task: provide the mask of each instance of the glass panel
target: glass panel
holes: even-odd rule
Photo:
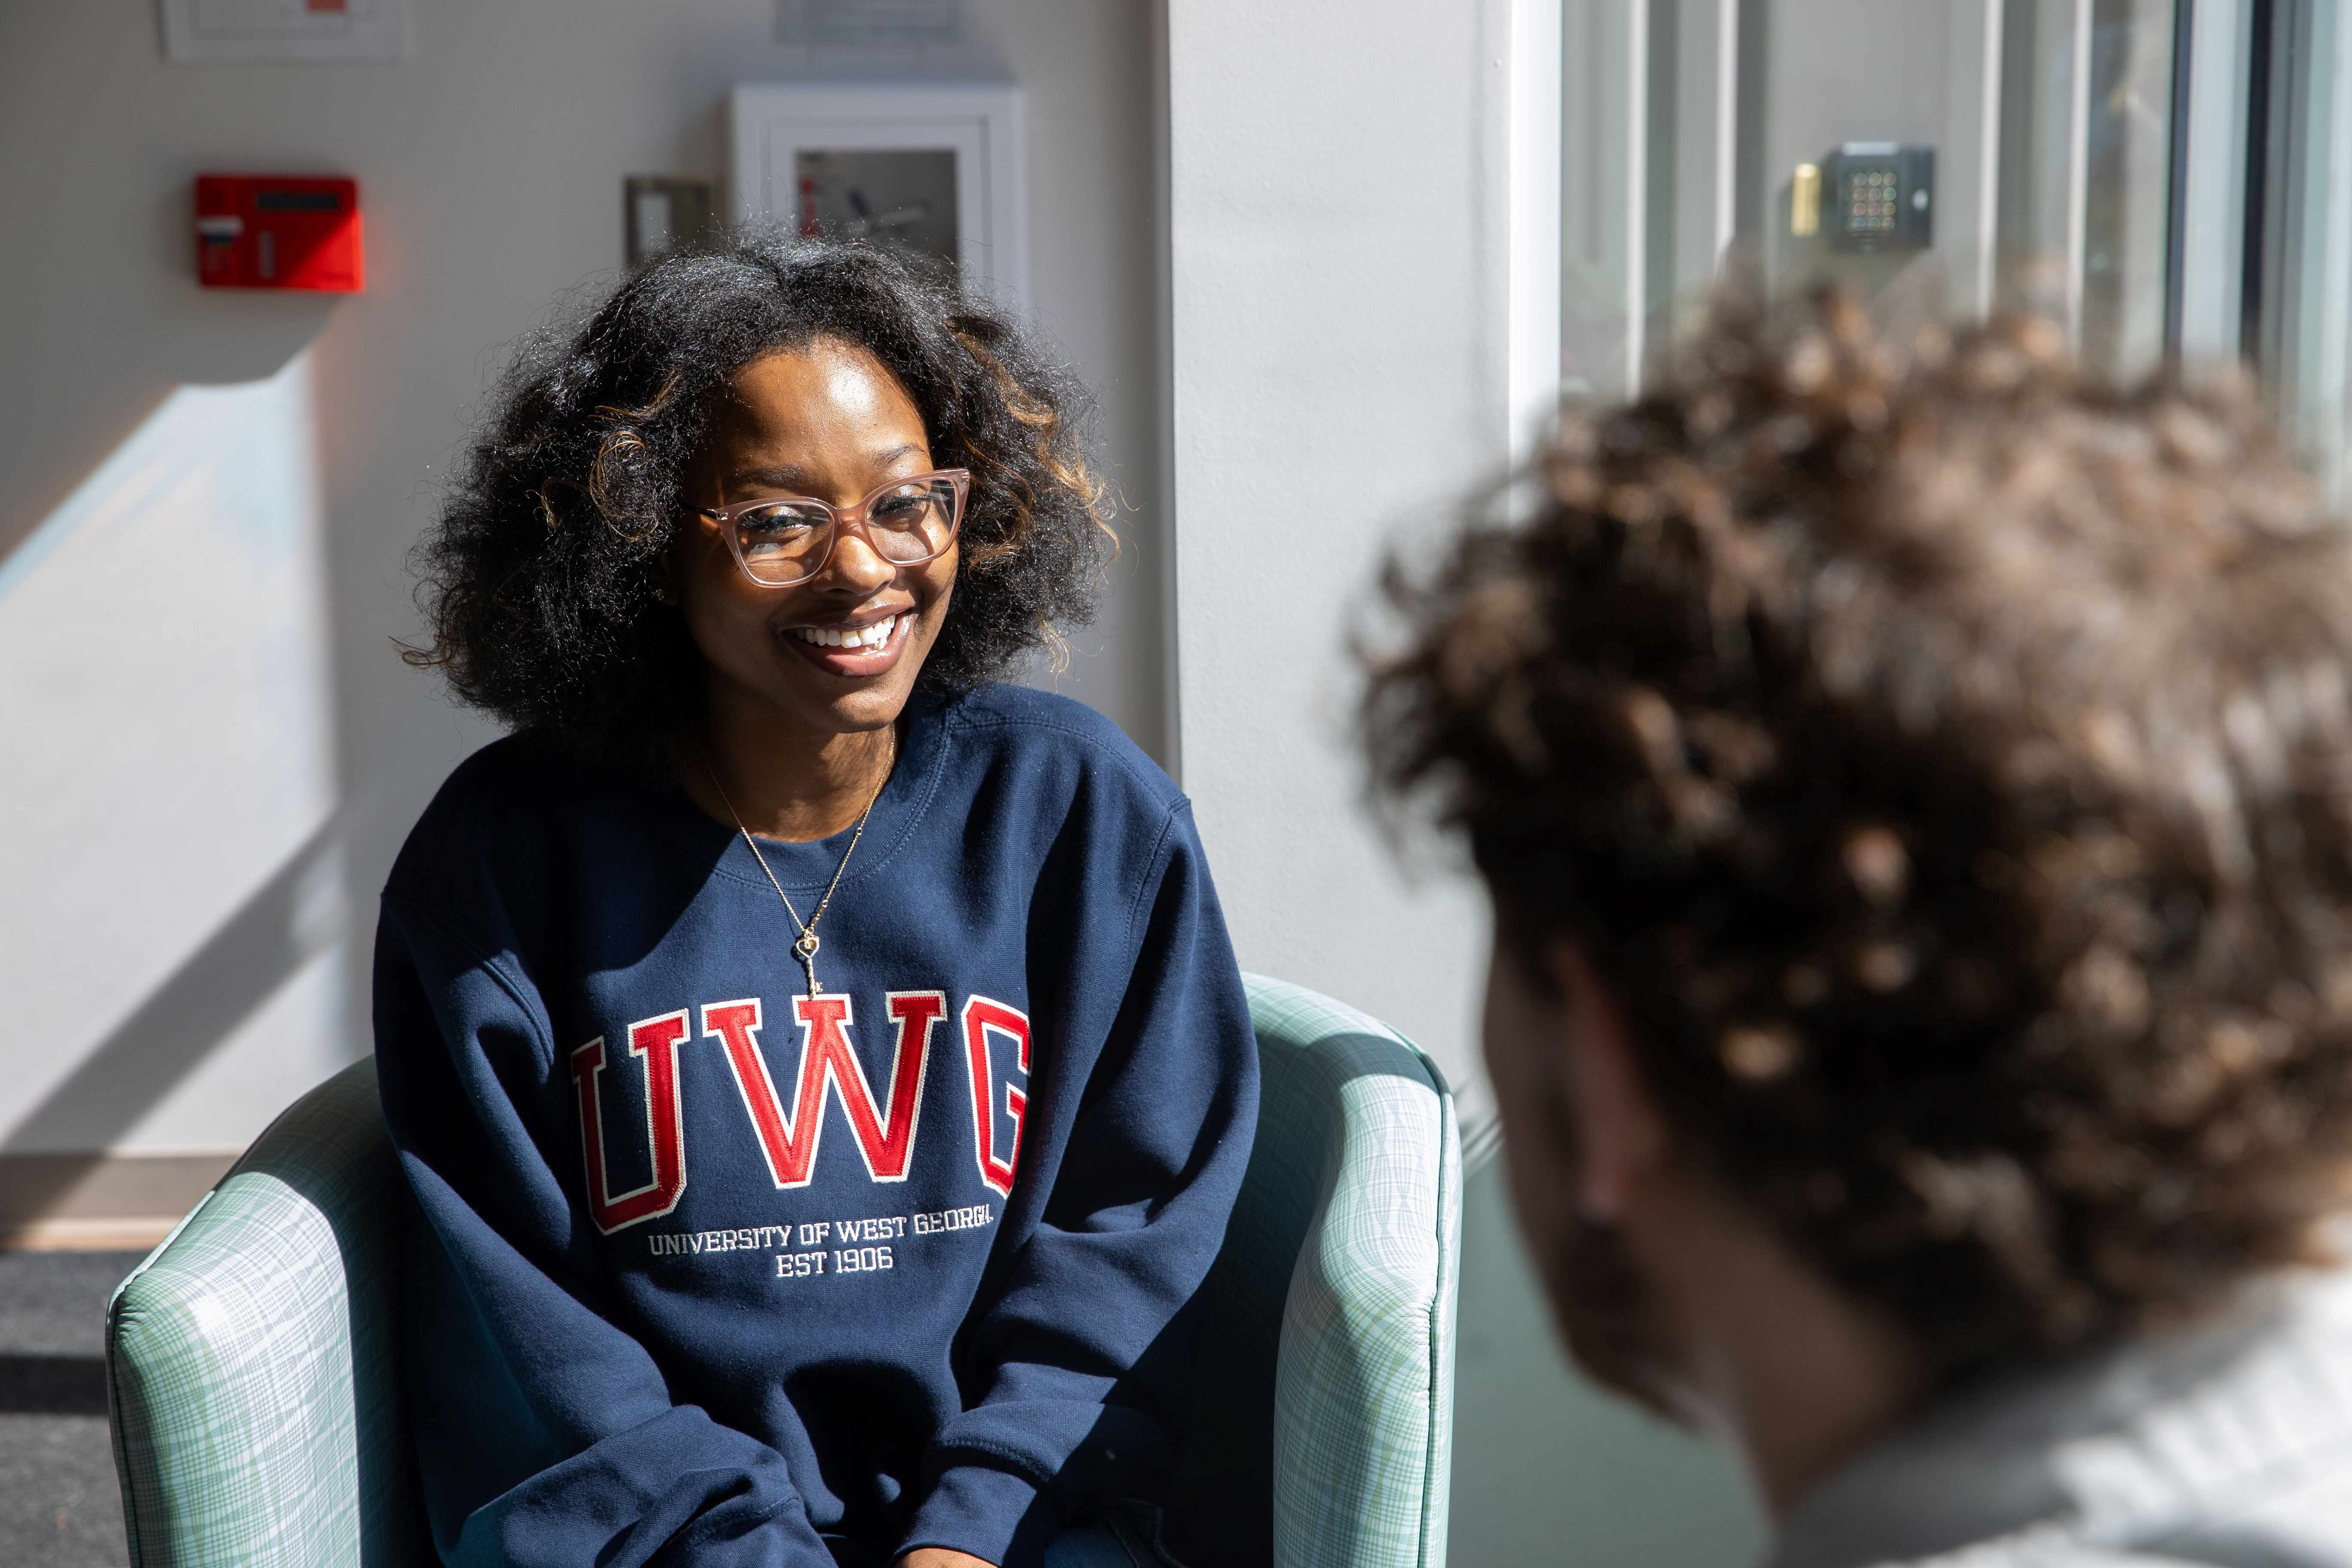
[[[2282,412],[2299,452],[2340,505],[2347,493],[2347,362],[2352,362],[2352,21],[2333,0],[2285,0],[2269,7],[2270,37],[2252,51],[2257,158],[2258,222],[2249,226],[2247,347]]]
[[[2352,0],[1565,0],[1562,139],[1562,378],[1570,395],[1622,395],[1681,312],[1700,300],[1726,252],[1745,249],[1776,294],[1826,276],[1864,294],[1891,320],[2023,308],[2060,319],[2087,365],[2117,380],[2138,377],[2173,350],[2193,363],[2242,353],[2258,371],[2299,451],[2341,505],[2352,493]]]
[[[1776,293],[1830,277],[1879,302],[1891,317],[1982,312],[1997,305],[2026,305],[2061,317],[2093,363],[2119,375],[2140,372],[2161,357],[2167,336],[2176,0],[1566,0],[1563,189],[1563,354],[1569,384],[1612,392],[1706,286],[1727,248],[1745,248]]]
[[[801,232],[861,238],[920,252],[953,269],[959,263],[957,153],[950,149],[801,149],[794,156]]]
[[[2117,377],[2135,377],[2156,366],[2165,352],[2171,172],[2175,13],[2174,0],[2098,0],[2094,12],[2086,153],[2081,349],[2086,362]]]
[[[1982,79],[1986,54],[1981,0],[1754,0],[1758,17],[1744,29],[1751,67],[1743,76],[1742,127],[1754,144],[1767,278],[1777,291],[1827,276],[1873,298],[1895,289],[1941,304],[1957,293],[1965,305],[1979,291]]]
[[[1643,109],[1645,80],[1634,65],[1646,58],[1645,6],[1637,0],[1565,0],[1562,15],[1564,66],[1561,212],[1561,318],[1563,394],[1570,398],[1613,397],[1631,392],[1641,354],[1637,268],[1643,230],[1637,189],[1644,173],[1646,140],[1631,134],[1632,118]]]
[[[2165,351],[2172,157],[2174,0],[2007,0],[2003,27],[1997,299],[2004,306],[2035,310],[2064,321],[2086,363],[2112,376],[2131,377],[2152,368]]]

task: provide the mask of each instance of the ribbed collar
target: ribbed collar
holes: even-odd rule
[[[905,710],[899,750],[890,776],[877,798],[852,863],[844,871],[842,887],[852,887],[885,868],[922,819],[939,785],[956,699],[919,686]],[[667,837],[696,864],[714,875],[765,889],[768,881],[740,833],[707,816],[678,784],[662,787],[656,798],[657,817]],[[760,837],[760,851],[779,882],[791,892],[822,891],[830,882],[855,830],[854,826],[824,839],[794,843]]]
[[[2316,1467],[2352,1465],[2352,1272],[2336,1270],[2273,1280],[2249,1291],[2231,1310],[2190,1331],[2145,1338],[1971,1389],[1947,1400],[1861,1454],[1804,1500],[1788,1519],[1767,1568],[1849,1568],[1929,1556],[1996,1537],[2027,1535],[2059,1542],[2125,1551],[2194,1526],[2226,1502],[2231,1510],[2307,1479]]]

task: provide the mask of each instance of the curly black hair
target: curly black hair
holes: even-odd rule
[[[1091,615],[1113,536],[1080,437],[1091,406],[1077,382],[999,310],[961,289],[942,268],[869,245],[753,230],[648,262],[579,320],[565,316],[528,339],[498,387],[492,410],[417,557],[432,646],[404,650],[411,664],[439,667],[460,700],[579,754],[648,768],[700,717],[699,660],[678,615],[655,601],[655,571],[685,510],[680,479],[709,432],[715,399],[740,368],[764,353],[831,339],[865,348],[895,375],[920,412],[934,460],[970,468],[973,477],[950,612],[921,674],[926,685],[954,690],[1002,677]]]
[[[1540,468],[1534,509],[1475,522],[1435,571],[1391,577],[1406,637],[1374,666],[1363,721],[1382,798],[1418,805],[1462,832],[1496,900],[1502,941],[1538,984],[1543,943],[1570,934],[1623,1004],[1646,1074],[1685,1144],[1838,1285],[1906,1326],[1947,1375],[2200,1311],[2258,1271],[2313,1256],[2316,1223],[2345,1203],[2352,1117],[2352,545],[2241,384],[2158,377],[2116,388],[2079,374],[2050,323],[2025,319],[1899,342],[1876,332],[1853,300],[1826,295],[1777,326],[1754,304],[1729,303],[1639,402],[1570,419]]]

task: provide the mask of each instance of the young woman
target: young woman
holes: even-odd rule
[[[992,681],[1087,611],[1106,538],[1072,425],[1076,390],[1003,317],[875,249],[764,237],[651,265],[571,332],[551,332],[523,353],[425,552],[436,663],[459,696],[516,731],[460,766],[413,832],[384,891],[374,989],[385,1114],[418,1209],[409,1278],[408,1400],[436,1546],[450,1563],[940,1568],[1079,1560],[1110,1538],[1087,1521],[1150,1489],[1181,1437],[1188,1308],[1217,1250],[1247,1156],[1257,1100],[1253,1037],[1234,958],[1183,797],[1117,729],[1076,703]]]

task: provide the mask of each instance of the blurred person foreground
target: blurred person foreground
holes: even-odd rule
[[[2352,1277],[2329,1242],[2352,1144],[2352,551],[2241,383],[2163,377],[2118,391],[2073,369],[2056,328],[2031,319],[1893,342],[1850,300],[1825,293],[1783,317],[1727,302],[1638,403],[1569,419],[1543,463],[1532,516],[1476,520],[1440,564],[1390,574],[1399,639],[1375,652],[1363,719],[1379,795],[1465,837],[1497,916],[1485,1032],[1519,1218],[1576,1358],[1612,1389],[1735,1442],[1780,1530],[1775,1564],[1830,1568],[1971,1551],[1968,1563],[2352,1563]]]

